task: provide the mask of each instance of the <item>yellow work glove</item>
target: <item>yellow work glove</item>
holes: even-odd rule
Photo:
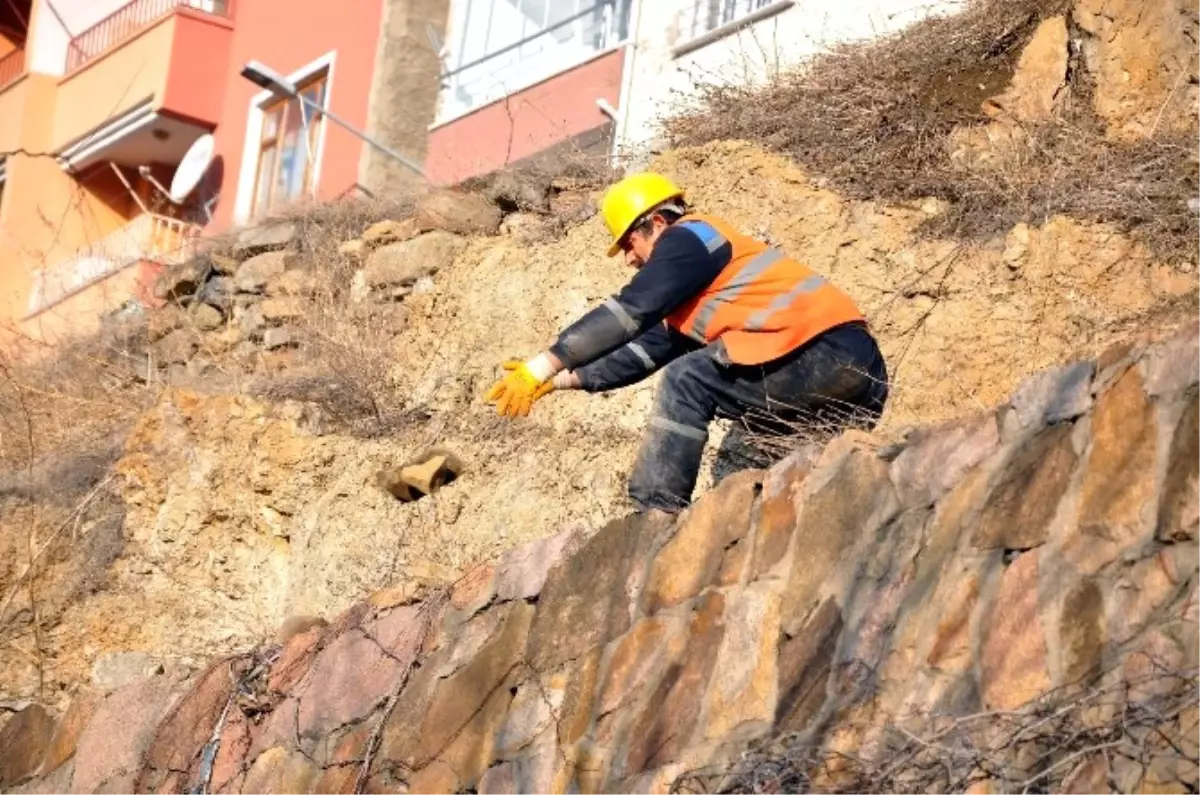
[[[503,416],[527,416],[534,402],[554,390],[554,385],[551,379],[541,383],[529,369],[526,363],[518,360],[511,360],[503,363],[502,368],[509,373],[491,388],[484,397],[487,402],[496,404],[498,413]]]

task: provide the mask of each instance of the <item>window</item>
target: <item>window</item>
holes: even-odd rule
[[[251,217],[259,217],[273,209],[309,196],[314,189],[316,159],[323,116],[314,113],[313,106],[325,107],[327,74],[322,73],[300,84],[300,93],[308,102],[301,102],[299,98],[278,98],[262,108],[262,122],[254,184]]]
[[[445,77],[439,110],[439,120],[456,117],[568,69],[613,46],[625,36],[631,0],[460,0],[457,5],[452,31],[452,57]]]
[[[708,32],[747,16],[759,10],[775,4],[779,0],[691,0],[683,11],[679,30],[681,42],[698,37]]]

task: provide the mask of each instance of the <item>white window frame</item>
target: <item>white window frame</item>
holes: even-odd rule
[[[535,72],[525,78],[510,81],[504,85],[504,91],[496,96],[468,107],[459,107],[455,102],[451,111],[446,109],[453,104],[446,101],[448,92],[454,91],[455,82],[444,84],[439,93],[436,117],[429,129],[435,129],[467,116],[504,99],[619,49],[625,42],[625,36],[595,50],[580,53],[578,57],[565,59],[553,70],[545,73]],[[447,37],[449,57],[444,59],[444,68],[446,72],[460,71],[462,64],[492,57],[496,53],[463,55],[461,48],[466,36],[472,2],[478,3],[480,8],[490,8],[483,3],[511,3],[511,0],[454,0]],[[633,6],[635,0],[613,0],[613,17],[608,24],[615,26],[615,17],[623,1]],[[603,0],[582,0],[579,7],[585,9],[602,4]],[[477,21],[490,19],[489,14],[479,12],[476,8]],[[631,7],[629,18],[631,22],[633,12]],[[522,13],[519,9],[514,8],[515,13]],[[556,0],[546,0],[547,5]]]
[[[264,121],[264,108],[280,98],[280,94],[265,88],[250,99],[241,164],[239,171],[233,218],[235,224],[244,224],[250,221],[254,202],[254,190],[259,162],[259,151]],[[332,50],[285,76],[289,82],[298,85],[322,72],[326,73],[323,109],[329,110],[334,84],[336,57],[337,51]],[[315,197],[319,185],[328,126],[323,118],[318,134],[318,141],[314,158],[310,194]]]

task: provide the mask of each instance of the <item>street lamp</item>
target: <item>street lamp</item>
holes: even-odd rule
[[[245,64],[240,73],[242,77],[259,86],[288,97],[297,99],[315,113],[325,116],[357,137],[396,160],[422,177],[427,178],[421,167],[403,155],[375,140],[326,109],[301,94],[297,86],[287,78],[258,61],[252,60]]]

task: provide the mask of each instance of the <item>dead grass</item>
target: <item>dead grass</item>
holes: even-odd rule
[[[674,145],[696,145],[723,139],[749,140],[790,155],[817,177],[851,198],[902,202],[932,197],[946,201],[949,209],[928,224],[930,234],[985,238],[1021,222],[1040,223],[1057,213],[1114,224],[1136,235],[1167,261],[1195,261],[1200,222],[1186,204],[1198,191],[1195,135],[1163,132],[1141,143],[1125,145],[1108,141],[1090,103],[1091,86],[1085,69],[1073,62],[1069,71],[1070,98],[1060,117],[1048,124],[1024,128],[1013,156],[1000,166],[950,160],[950,132],[988,122],[980,103],[1004,91],[1023,47],[1041,20],[1070,9],[1068,0],[975,0],[960,15],[926,20],[876,43],[840,45],[800,69],[778,75],[763,87],[711,84],[700,87],[700,101],[666,124]]]

